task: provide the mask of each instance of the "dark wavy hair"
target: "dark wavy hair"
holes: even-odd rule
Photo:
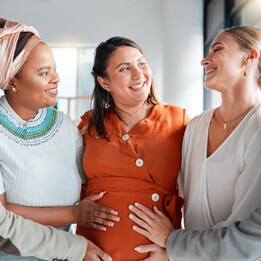
[[[123,37],[113,37],[105,41],[100,43],[96,49],[95,53],[94,64],[92,70],[92,74],[94,78],[94,89],[92,94],[91,103],[92,110],[90,120],[88,124],[82,131],[83,133],[87,128],[90,135],[90,127],[94,125],[99,138],[103,137],[109,140],[105,127],[104,122],[104,118],[107,112],[108,112],[108,108],[113,109],[120,119],[117,113],[117,108],[111,95],[111,94],[102,88],[97,79],[98,76],[103,77],[107,77],[107,68],[109,59],[114,51],[123,46],[127,46],[135,48],[142,53],[142,50],[138,44],[131,40]],[[155,105],[159,103],[156,93],[155,88],[153,80],[148,97],[147,102],[153,105]]]

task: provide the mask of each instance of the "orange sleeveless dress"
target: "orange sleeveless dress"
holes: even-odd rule
[[[183,204],[183,200],[178,195],[177,178],[181,162],[181,151],[182,139],[188,118],[185,110],[175,106],[159,104],[154,106],[150,114],[130,131],[126,133],[121,122],[115,113],[111,110],[106,114],[105,125],[110,141],[103,139],[93,139],[86,131],[83,135],[85,145],[85,149],[83,159],[83,167],[88,179],[86,189],[84,192],[85,197],[103,191],[108,191],[101,200],[97,201],[98,204],[112,208],[119,213],[120,221],[115,223],[114,227],[108,227],[106,232],[77,226],[77,234],[82,235],[95,243],[102,249],[111,255],[114,261],[132,261],[144,259],[148,254],[137,253],[134,249],[135,246],[151,243],[145,237],[137,233],[132,228],[134,223],[127,217],[130,213],[128,206],[137,202],[141,203],[151,209],[155,205],[169,217],[176,229],[181,227],[181,208]],[[90,115],[90,111],[82,115],[82,120],[79,125],[80,129],[88,123]],[[91,134],[95,134],[94,127]]]

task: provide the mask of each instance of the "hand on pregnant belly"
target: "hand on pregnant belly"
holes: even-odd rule
[[[134,213],[129,215],[129,218],[139,226],[134,225],[132,228],[137,232],[142,235],[148,238],[149,240],[158,245],[165,248],[167,239],[170,232],[174,230],[174,228],[171,222],[167,216],[166,216],[159,210],[155,206],[153,207],[154,213],[146,207],[139,203],[135,203],[134,206],[130,204],[129,209]]]
[[[73,214],[75,218],[75,222],[85,227],[92,228],[99,230],[106,231],[106,227],[110,227],[114,226],[114,223],[119,221],[121,219],[117,216],[118,212],[110,208],[104,207],[94,202],[102,198],[106,192],[100,192],[102,193],[92,195],[83,199],[83,200],[78,203],[80,204],[75,205],[73,209]]]

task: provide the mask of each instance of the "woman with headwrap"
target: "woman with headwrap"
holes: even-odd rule
[[[5,92],[0,99],[0,200],[7,209],[26,218],[31,219],[42,224],[57,227],[68,231],[70,223],[78,223],[90,227],[111,225],[112,221],[116,219],[113,210],[96,205],[94,201],[102,197],[104,193],[97,194],[75,205],[79,201],[81,186],[86,181],[81,166],[81,161],[83,150],[82,138],[74,122],[67,116],[53,108],[56,103],[58,91],[59,76],[56,71],[56,64],[51,50],[41,39],[37,31],[32,27],[0,18],[0,88]],[[17,260],[21,257],[8,256],[1,253],[0,260]]]

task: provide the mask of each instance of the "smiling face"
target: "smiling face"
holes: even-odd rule
[[[152,82],[151,75],[151,70],[146,61],[142,53],[137,49],[132,47],[126,46],[122,46],[113,52],[108,61],[108,65],[106,70],[107,74],[107,77],[98,77],[98,80],[101,86],[106,90],[110,92],[117,107],[127,106],[135,106],[141,103],[145,102],[149,94]]]
[[[59,77],[56,71],[56,64],[51,49],[47,45],[43,43],[38,43],[32,50],[26,61],[19,71],[18,76],[13,78],[11,82],[12,86],[16,88],[16,92],[14,93],[10,90],[12,96],[11,99],[11,107],[15,106],[15,111],[19,114],[23,114],[23,110],[24,111],[35,113],[38,109],[56,105],[58,90]]]
[[[205,69],[205,87],[209,89],[213,89],[219,91],[226,90],[230,85],[230,88],[237,85],[242,80],[245,67],[245,62],[247,51],[240,48],[234,38],[228,34],[222,33],[214,40],[209,51],[209,54],[200,62]]]

